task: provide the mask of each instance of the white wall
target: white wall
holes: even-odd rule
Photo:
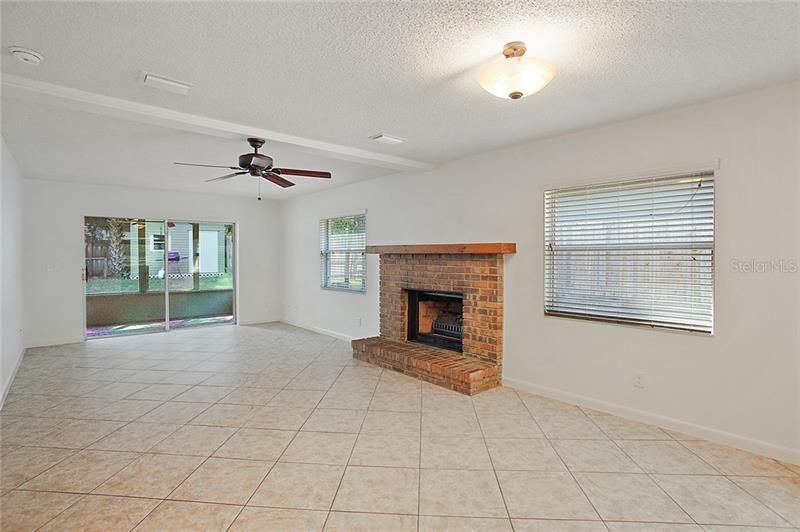
[[[326,215],[366,208],[369,244],[448,242],[514,241],[519,252],[506,260],[505,382],[787,459],[800,462],[800,310],[800,273],[735,273],[731,260],[798,260],[800,235],[798,212],[800,86],[797,82],[738,96],[474,156],[428,172],[375,179],[293,200],[284,206],[285,240],[285,319],[292,323],[355,338],[378,334],[377,259],[370,256],[367,296],[319,290],[317,219]],[[716,324],[714,337],[543,316],[542,307],[543,190],[558,185],[650,175],[671,169],[704,168],[717,159],[721,164],[717,175]],[[636,390],[631,383],[636,372],[645,374],[646,388]],[[535,96],[519,105],[536,106]]]
[[[0,404],[2,404],[23,351],[23,303],[21,278],[22,272],[22,215],[21,211],[22,185],[22,177],[17,166],[6,145],[4,140],[0,139],[2,146],[2,175],[0,183],[0,350]]]
[[[281,318],[282,238],[280,227],[280,210],[274,202],[203,194],[180,193],[111,186],[101,186],[25,179],[23,190],[23,223],[25,270],[24,284],[25,298],[25,346],[46,345],[82,341],[84,336],[84,286],[82,280],[84,264],[84,243],[83,217],[88,215],[227,222],[236,222],[238,234],[238,321],[243,324],[277,320]]]

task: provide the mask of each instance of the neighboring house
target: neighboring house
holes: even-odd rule
[[[191,275],[194,253],[192,224],[176,223],[168,230],[168,243],[162,229],[155,224],[148,224],[146,228],[146,260],[150,278],[162,278],[164,274],[164,246],[168,244],[170,276]],[[230,271],[232,258],[228,252],[231,246],[226,246],[225,224],[201,224],[199,234],[199,263],[200,273],[212,276]],[[130,255],[131,279],[138,278],[139,250],[138,245],[132,245]],[[131,233],[136,234],[136,227],[131,227]]]

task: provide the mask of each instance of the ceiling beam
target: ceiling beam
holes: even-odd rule
[[[414,170],[430,170],[435,167],[430,163],[347,146],[211,118],[140,103],[13,75],[2,74],[2,95],[37,103],[52,105],[169,128],[233,139],[256,137],[300,147],[335,158],[403,171]]]

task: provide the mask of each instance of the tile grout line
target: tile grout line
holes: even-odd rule
[[[776,515],[789,525],[796,528],[800,523],[796,524],[790,521],[790,519],[772,507],[772,505],[761,499],[762,498],[755,495],[727,475],[723,476],[735,486],[742,491],[765,507],[774,514]],[[760,478],[791,478],[789,477],[757,477]]]
[[[611,441],[614,446],[643,471],[650,481],[653,484],[665,495],[690,519],[693,524],[700,525],[694,517],[681,505],[675,500],[673,496],[666,491],[644,467],[631,456],[625,450],[618,442],[611,438],[607,431],[602,428],[591,416],[584,413],[591,423],[592,423]],[[658,441],[674,441],[674,438],[665,432],[664,434],[669,437],[669,440],[655,440]],[[655,427],[659,430],[661,428]]]
[[[508,504],[500,482],[498,474],[494,464],[494,460],[489,449],[485,433],[482,426],[473,397],[469,396],[469,400],[483,441],[491,465],[493,474],[501,496],[509,523],[513,532],[515,528],[508,508]]]
[[[131,530],[135,529],[137,527],[148,517],[170,499],[171,495],[190,477],[212,457],[215,452],[216,452],[236,434],[241,430],[239,428],[227,437],[223,443],[218,446],[209,456],[204,457],[200,464],[184,477],[161,501],[136,524]],[[183,427],[188,426],[188,422],[181,426]],[[174,455],[177,456],[187,456],[185,455]],[[193,502],[202,502],[200,501],[190,501]]]
[[[416,526],[417,532],[420,532],[421,524],[421,495],[422,477],[423,473],[422,466],[423,428],[424,390],[423,385],[419,385],[419,406],[420,410],[419,421],[419,433],[418,456],[418,488]]]
[[[254,364],[258,364],[258,355],[255,342],[251,344],[239,344],[239,348],[245,345],[247,353],[241,355],[244,359],[236,365],[237,370],[243,369],[247,372],[234,371],[228,372],[218,370],[213,372],[200,382],[181,384],[160,381],[155,383],[139,383],[124,381],[98,381],[90,378],[93,374],[97,374],[109,369],[116,368],[137,360],[158,360],[154,367],[179,358],[173,358],[151,359],[146,357],[127,357],[124,353],[157,349],[164,349],[157,346],[140,346],[135,349],[103,349],[115,354],[107,354],[97,355],[93,357],[99,362],[114,356],[125,356],[125,361],[112,366],[86,367],[82,366],[81,360],[92,356],[91,353],[79,353],[59,355],[51,354],[42,354],[41,357],[60,358],[67,364],[61,368],[71,375],[75,373],[76,377],[59,378],[53,373],[42,375],[35,371],[45,369],[46,360],[37,360],[38,366],[29,367],[31,375],[22,375],[27,380],[27,385],[35,387],[35,391],[50,390],[67,391],[73,388],[75,384],[82,382],[102,383],[96,388],[84,395],[79,396],[71,395],[54,395],[45,393],[41,394],[16,393],[23,400],[24,396],[45,397],[57,401],[35,415],[21,415],[11,416],[20,418],[9,422],[9,426],[18,423],[24,423],[27,418],[42,419],[53,419],[57,421],[45,434],[49,434],[73,420],[98,421],[105,421],[122,423],[119,427],[104,435],[94,440],[86,446],[77,448],[67,448],[71,453],[31,478],[10,489],[4,493],[15,491],[28,491],[52,493],[65,493],[79,496],[76,501],[64,509],[40,527],[45,526],[62,515],[81,501],[88,497],[98,497],[102,496],[115,497],[124,497],[160,501],[142,520],[142,521],[163,505],[167,498],[158,498],[117,495],[106,495],[93,493],[96,487],[89,493],[79,492],[21,489],[21,486],[43,474],[79,453],[86,451],[92,451],[114,453],[129,453],[137,455],[133,460],[109,477],[112,478],[129,467],[135,462],[149,454],[173,456],[173,453],[150,451],[156,446],[184,427],[194,426],[198,427],[209,426],[216,427],[221,425],[195,425],[190,423],[215,405],[237,404],[239,403],[221,403],[224,399],[239,390],[248,387],[247,380],[238,383],[225,395],[211,403],[191,401],[180,401],[175,399],[197,387],[212,386],[224,387],[228,385],[211,385],[202,383],[213,378],[227,374],[246,375],[248,379],[252,379],[259,375],[263,375],[273,369],[286,368],[292,368],[292,371],[300,367],[289,364],[268,365],[254,372]],[[158,408],[169,403],[198,404],[207,404],[206,408],[183,423],[156,422],[160,424],[176,425],[178,427],[143,451],[89,449],[90,447],[135,423],[148,423],[139,420]],[[47,411],[53,409],[70,401],[78,401],[82,399],[111,400],[109,406],[127,400],[132,396],[157,384],[165,384],[177,386],[186,386],[186,389],[170,399],[164,400],[152,400],[160,404],[132,419],[105,419],[93,417],[100,411],[104,410],[108,406],[102,406],[87,414],[81,414],[88,417],[58,417],[54,418],[42,415]],[[775,510],[771,506],[742,487],[729,475],[724,474],[716,467],[708,462],[691,449],[682,441],[668,433],[667,436],[671,438],[653,441],[666,441],[677,442],[681,448],[694,455],[702,462],[707,464],[712,469],[721,474],[688,474],[674,473],[674,475],[716,478],[722,477],[753,499],[784,520],[783,516]],[[250,496],[247,502],[239,510],[231,522],[231,527],[250,502],[254,495],[265,481],[269,473],[273,469],[285,452],[314,413],[324,409],[320,409],[320,403],[328,392],[333,388],[340,377],[347,368],[354,367],[347,363],[343,365],[334,361],[331,365],[339,368],[337,376],[313,408],[300,427],[281,453],[279,457],[270,467],[256,489]],[[343,474],[339,481],[334,497],[325,520],[326,526],[332,512],[333,502],[337,496],[343,480],[344,473],[350,465],[358,440],[361,436],[366,417],[370,411],[385,370],[381,369],[379,376],[372,390],[364,419],[363,418],[356,436],[356,440],[351,448]],[[420,529],[422,454],[422,445],[423,435],[422,431],[424,408],[423,404],[425,388],[420,388],[420,411],[419,428],[420,432],[419,441],[417,512],[417,530]],[[124,396],[111,398],[91,395],[99,390],[106,389],[115,384],[141,384],[145,387]],[[323,357],[327,357],[326,348],[319,347],[313,356],[291,379],[278,389],[278,393],[287,390],[295,390],[288,387],[299,378],[303,371],[316,364],[323,364],[327,361]],[[138,369],[137,372],[146,371],[162,371],[166,373],[170,373],[174,376],[183,372],[192,372],[192,368],[205,362],[209,362],[217,356],[224,356],[229,353],[223,349],[210,352],[208,356],[201,360],[188,360],[194,363],[181,370],[159,369]],[[492,465],[493,471],[505,505],[509,521],[511,520],[504,494],[500,485],[497,471],[490,453],[488,453],[488,441],[479,416],[477,405],[474,398],[470,398],[473,413],[477,418],[479,428]],[[627,440],[623,438],[618,441],[609,437],[609,433],[602,429],[595,417],[583,411],[583,417],[588,417],[590,421],[607,439],[597,441],[610,441],[620,452],[634,463],[639,464],[621,445]],[[246,428],[246,424],[237,427],[210,455],[205,457],[199,466],[185,478],[187,478],[217,453],[221,447]],[[775,477],[771,475],[733,475],[738,477],[770,479],[775,478],[788,478],[797,479],[799,475],[784,465],[780,464],[786,471],[786,475]],[[527,403],[522,401],[528,414],[539,428],[545,439],[563,463],[563,459],[550,438],[542,431],[537,419],[530,410]],[[12,454],[19,449],[61,449],[57,447],[38,446],[34,444],[23,443],[18,445],[10,445],[15,449],[7,454]],[[192,350],[178,350],[166,349],[163,356],[181,357],[190,354]],[[640,473],[630,473],[640,475],[645,475],[663,491],[661,485],[655,480],[654,475],[662,476],[669,476],[669,473],[652,473],[645,470]],[[594,505],[585,492],[570,468],[565,467],[590,503]],[[673,499],[669,494],[665,493],[679,508],[697,524],[696,520]],[[68,371],[81,368],[90,369],[90,373],[82,374]],[[247,405],[253,407],[250,417],[256,411],[268,405]],[[396,514],[389,512],[376,512],[366,511],[370,514]],[[295,347],[299,351],[303,351],[302,346],[306,344],[301,342],[301,346]],[[230,506],[240,506],[235,504],[223,503],[213,503],[217,504],[226,504]],[[233,460],[245,460],[245,458],[229,458]],[[392,468],[401,466],[379,466],[381,467]],[[607,529],[608,524],[600,517]],[[176,488],[174,488],[167,497],[173,494]],[[267,403],[268,404],[275,396],[274,394]],[[283,335],[279,338],[285,338],[289,335]],[[175,454],[174,456],[187,456],[185,455]],[[325,346],[335,344],[330,342]],[[302,387],[296,389],[302,392]],[[186,479],[177,485],[179,487]],[[98,484],[102,485],[107,479]],[[330,360],[337,360],[333,356]],[[167,347],[173,347],[170,343]],[[51,383],[53,387],[48,389]],[[142,402],[149,399],[141,399]],[[515,396],[520,397],[518,392]],[[255,388],[262,388],[260,385]],[[285,362],[285,358],[280,359]],[[270,387],[264,389],[274,389]],[[307,340],[306,343],[312,343]],[[351,410],[346,408],[342,410]]]
[[[531,418],[536,425],[551,448],[561,461],[565,469],[569,474],[575,484],[576,484],[586,500],[590,504],[600,521],[607,530],[610,530],[606,522],[598,510],[595,504],[589,497],[585,490],[575,476],[574,473],[564,460],[547,434],[542,428],[535,416],[526,403],[519,394],[518,390],[512,390],[523,405]],[[585,412],[582,412],[584,416],[586,416]]]
[[[682,510],[688,515],[693,522],[699,526],[705,525],[700,523],[673,498],[661,485],[655,477],[655,475],[662,476],[667,476],[724,478],[730,482],[788,524],[792,525],[785,517],[775,510],[768,504],[750,493],[729,477],[732,476],[722,472],[719,468],[708,462],[701,456],[688,447],[680,440],[678,440],[669,434],[665,433],[671,438],[668,440],[628,440],[631,441],[648,441],[673,442],[678,444],[682,448],[686,450],[696,457],[702,462],[718,472],[719,474],[658,473],[653,472],[649,472],[634,459],[619,443],[619,441],[627,441],[623,439],[613,439],[609,438],[621,452],[627,456],[633,463],[637,464],[658,488],[663,492]],[[778,477],[760,476],[754,478],[792,478],[790,477]],[[601,431],[605,432],[600,426],[595,423]],[[746,526],[744,525],[725,525],[728,526]],[[587,416],[593,421],[592,416]],[[655,428],[661,430],[659,426]]]
[[[124,466],[118,470],[113,473],[108,477],[104,480],[100,482],[90,491],[86,493],[82,493],[76,501],[72,504],[65,508],[60,512],[52,518],[41,525],[36,530],[40,529],[48,524],[81,501],[93,491],[111,478],[115,476],[120,472],[142,457],[144,453],[133,451],[125,451],[113,450],[112,452],[122,452],[135,453],[139,455]],[[85,446],[81,448],[77,448],[74,453],[65,458],[44,471],[41,472],[32,478],[27,481],[23,482],[20,486],[39,477],[47,471],[64,461],[81,453],[85,451],[92,451],[95,449],[89,449],[91,446],[121,429],[133,423],[133,421],[126,422],[121,422],[124,424],[104,436],[101,436],[89,443]],[[81,418],[64,418],[64,421],[67,421],[71,419],[75,419],[82,420]],[[108,452],[110,451],[104,450],[94,450],[101,452]],[[45,438],[53,430],[41,437]],[[61,422],[55,426],[57,427],[61,425]],[[69,399],[66,400],[61,403],[66,403]],[[54,431],[58,429],[55,427]],[[83,397],[82,395],[77,398]],[[136,391],[131,393],[137,393]],[[123,399],[117,399],[118,401]],[[165,438],[169,436],[167,435]]]
[[[343,366],[339,371],[336,377],[321,397],[317,401],[308,416],[296,431],[294,435],[277,458],[269,468],[264,476],[250,495],[240,510],[232,520],[226,530],[229,530],[248,506],[250,502],[266,480],[270,473],[277,465],[282,457],[300,433],[302,428],[311,416],[327,393],[332,388],[336,381],[347,366]],[[281,392],[287,390],[289,385],[304,371],[310,367],[322,355],[318,354],[310,360],[306,366],[291,379],[281,388]],[[279,392],[275,397],[281,393]]]
[[[136,457],[127,464],[100,482],[89,492],[85,493],[81,493],[79,498],[72,504],[65,508],[55,516],[44,523],[40,526],[35,529],[39,530],[71,508],[86,497],[90,495],[92,491],[100,486],[105,482],[117,474],[121,471],[126,468],[135,461],[139,459],[139,457]]]
[[[359,427],[359,431],[357,434],[352,446],[338,483],[329,507],[328,511],[321,530],[324,531],[332,512],[337,497],[351,460],[356,446],[368,414],[377,388],[385,370],[381,367],[377,378],[365,411],[365,415]],[[359,366],[351,366],[354,367],[361,367]]]
[[[135,529],[142,522],[166,502],[166,501],[171,500],[170,497],[175,491],[179,489],[181,485],[199,469],[223,446],[236,434],[241,430],[242,427],[238,428],[226,438],[221,444],[217,446],[211,454],[203,459],[200,464],[189,473],[162,499],[160,503],[144,516],[131,530]],[[207,408],[181,426],[181,428],[189,426],[191,421],[208,410]],[[201,501],[190,501],[193,502],[203,502]],[[186,455],[178,455],[182,457]]]
[[[129,421],[108,434],[100,437],[95,440],[94,440],[85,447],[81,449],[82,448],[80,448],[74,452],[71,456],[73,456],[78,453],[87,450],[89,450],[88,447],[103,439],[108,436],[129,425],[139,418],[135,418],[134,420]],[[176,429],[169,434],[164,436],[165,437],[158,441],[160,442],[156,442],[149,448],[151,448],[157,445],[162,441],[167,438],[175,432],[181,428],[185,426],[190,426],[189,423],[194,419],[203,413],[210,408],[215,404],[217,404],[219,400],[216,403],[212,403],[205,409],[204,410],[188,420],[182,424]],[[57,515],[42,525],[40,526],[46,526],[46,524],[50,522],[54,519],[55,519],[65,511],[67,510],[76,504],[85,497],[87,496],[91,496],[93,494],[90,492],[88,493],[82,493],[78,494],[81,495],[77,501],[71,505],[64,509]],[[134,452],[130,454],[138,454],[138,456],[125,466],[123,467],[118,471],[112,474],[110,478],[117,475],[119,472],[125,469],[131,465],[134,462],[138,460],[143,456],[146,454],[153,454],[146,451],[143,452]],[[227,438],[225,442],[219,446],[217,448],[214,452],[215,452],[240,430],[243,427],[240,427],[235,431]],[[296,374],[298,375],[314,362],[320,356],[317,356],[310,360],[308,364],[301,370]],[[112,451],[99,451],[102,452],[131,452],[129,451],[114,450]],[[105,480],[100,482],[92,491],[101,485],[106,481],[109,479]],[[210,458],[210,456],[206,457],[204,461],[203,461],[198,468]],[[173,398],[166,401],[163,401],[162,404],[174,400],[174,398]],[[156,508],[162,504],[166,499],[161,499],[162,503],[159,503],[156,507]],[[347,366],[342,366],[342,367],[339,372],[340,373]],[[186,477],[187,478],[197,470],[197,468],[195,468],[195,470]],[[290,379],[290,382],[285,385],[283,389],[287,389],[286,388],[291,381]],[[176,490],[172,490],[169,495],[166,496],[168,497]],[[189,389],[194,388],[192,387],[197,386],[197,384],[193,386],[188,387],[190,388]],[[42,474],[43,473],[40,473],[33,478],[35,478]],[[242,386],[238,386],[234,388],[234,390],[236,389]],[[250,374],[252,378],[252,375],[257,375],[258,373],[254,374]],[[124,397],[121,399],[117,399],[117,401],[124,399]],[[53,467],[58,464],[52,464],[54,465],[50,467]],[[141,417],[147,414],[141,414],[143,415],[138,417]],[[155,508],[150,512],[151,514],[155,509]],[[68,458],[70,457],[65,457],[65,461]],[[184,480],[180,483],[182,484],[185,480],[185,477]],[[184,392],[180,392],[183,393],[188,390],[187,388]],[[265,371],[267,370],[261,370],[261,372]],[[95,496],[101,496],[96,494],[95,494]],[[131,392],[134,393],[134,394],[139,392]],[[153,409],[158,408],[157,406]],[[233,393],[233,390],[230,392]],[[72,450],[76,450],[74,449],[69,449]],[[229,395],[228,393],[226,396]],[[145,389],[147,388],[146,386]],[[66,418],[69,419],[71,418]],[[146,515],[145,518],[147,517]]]
[[[735,481],[731,476],[748,476],[746,475],[731,475],[724,473],[721,469],[710,463],[692,449],[685,444],[684,441],[675,439],[676,443],[713,469],[721,474],[717,476],[722,476],[745,493],[760,503],[769,510],[790,525],[795,526],[789,519],[775,509],[768,503],[755,495]],[[775,462],[776,464],[785,469],[790,473],[792,472],[782,464],[776,461]],[[785,477],[753,477],[756,478],[793,478],[792,477]]]
[[[57,518],[69,509],[76,505],[79,502],[85,498],[85,497],[93,495],[93,492],[103,484],[121,472],[126,469],[131,465],[139,460],[144,456],[148,454],[146,450],[141,452],[137,451],[132,451],[110,450],[95,450],[101,452],[120,452],[135,453],[139,455],[130,462],[107,478],[99,483],[90,491],[86,493],[82,493],[80,497],[71,505],[64,509],[51,519],[46,522],[36,529],[38,530],[42,528]],[[130,425],[140,418],[147,414],[146,413],[133,420],[129,421],[111,432],[97,439],[90,443],[86,446],[78,450],[69,457],[71,457],[85,451],[91,451],[95,449],[88,449],[90,447],[103,439]],[[167,438],[176,432],[180,429],[180,427],[186,426],[188,423],[187,421],[178,428],[166,435],[162,439],[150,446],[150,448],[155,447],[159,443]],[[152,513],[156,508],[160,507],[165,499],[161,499],[161,502],[154,507],[142,520]],[[196,467],[195,470],[184,478],[181,482],[181,484],[190,476],[196,471]],[[211,405],[198,414],[200,415],[207,410]],[[122,400],[129,396],[124,397],[115,401],[116,402]],[[162,405],[170,401],[171,399],[162,402]],[[35,476],[34,479],[41,475],[43,472]],[[130,394],[131,395],[139,392],[137,391]],[[208,459],[206,458],[200,465]],[[150,388],[148,386],[142,389]],[[154,410],[159,407],[155,407]],[[190,421],[195,418],[191,418]],[[174,492],[174,489],[170,493]],[[193,386],[189,388],[190,390]],[[181,485],[179,483],[178,487]],[[95,495],[100,495],[99,493]]]

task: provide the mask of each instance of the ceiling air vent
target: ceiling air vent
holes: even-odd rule
[[[392,145],[396,145],[405,142],[405,139],[398,137],[388,135],[381,133],[379,133],[368,138],[372,139],[371,140],[382,143]]]
[[[142,72],[139,79],[142,84],[149,87],[160,90],[182,95],[185,95],[190,91],[191,85],[187,83],[161,76],[148,72]]]

